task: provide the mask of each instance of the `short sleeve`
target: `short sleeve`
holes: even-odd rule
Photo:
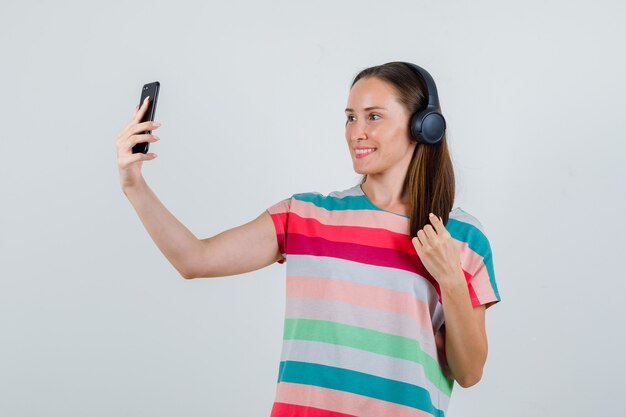
[[[270,214],[275,228],[276,236],[279,250],[283,257],[283,259],[276,261],[281,264],[286,261],[286,247],[287,229],[291,202],[292,198],[286,198],[269,207],[266,211]]]
[[[493,257],[490,242],[482,230],[477,227],[470,231],[470,235],[465,249],[467,254],[462,258],[465,260],[465,265],[462,264],[464,271],[469,274],[468,287],[473,306],[483,305],[487,308],[500,301],[500,297],[495,277],[493,262]]]
[[[501,300],[496,281],[494,267],[492,249],[483,227],[475,218],[464,211],[455,219],[450,218],[447,228],[455,239],[459,241],[461,265],[466,277],[470,297],[473,306],[484,305],[488,308]]]

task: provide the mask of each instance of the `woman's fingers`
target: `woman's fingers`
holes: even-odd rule
[[[132,123],[139,123],[139,122],[145,113],[147,109],[150,98],[151,97],[146,97],[142,103],[141,102],[141,107],[136,107],[136,110],[133,118],[131,122]]]
[[[138,123],[130,126],[129,129],[129,133],[130,135],[144,132],[149,130],[152,131],[157,129],[160,125],[159,123],[150,121],[145,121],[147,122]]]
[[[118,159],[118,167],[120,170],[121,180],[127,180],[127,182],[130,178],[130,183],[135,183],[137,180],[138,173],[131,172],[138,169],[136,163],[142,161],[146,161],[155,159],[158,156],[154,153],[149,153],[145,154],[141,153],[121,155]]]
[[[127,157],[127,161],[126,166],[138,161],[142,161],[155,159],[158,155],[154,153],[150,153],[144,154],[140,152],[139,153],[131,154],[131,155]]]
[[[430,224],[426,224],[423,229],[425,233],[429,239],[435,239],[437,236],[437,231],[436,233],[434,229]]]
[[[136,105],[133,117],[127,126],[122,130],[118,136],[118,150],[127,156],[126,163],[132,163],[141,160],[154,159],[157,154],[144,154],[140,152],[135,154],[132,153],[132,147],[139,143],[148,142],[155,142],[161,139],[157,135],[144,132],[153,131],[158,128],[161,124],[151,121],[140,122],[146,111],[149,104],[150,98],[146,97],[140,105]]]
[[[138,135],[133,135],[121,138],[118,141],[118,151],[123,154],[134,155],[139,155],[132,153],[132,148],[139,143],[150,142],[156,142],[160,140],[158,136],[150,134],[142,134]],[[143,152],[139,154],[144,155]]]
[[[146,112],[149,105],[149,98],[145,98],[143,102],[135,106],[134,114],[129,123],[119,132],[116,143],[118,165],[120,176],[120,183],[122,187],[136,185],[141,178],[141,171],[142,161],[154,160],[158,155],[154,153],[133,153],[132,148],[139,143],[150,142],[157,142],[159,138],[151,133],[161,125],[150,121],[141,122]]]
[[[129,143],[134,141],[136,136],[143,136],[143,132],[149,131],[153,131],[159,128],[161,124],[149,121],[139,123],[134,125],[132,121],[125,129],[121,131],[118,137],[118,142],[127,142]],[[145,142],[147,140],[141,140],[135,143]],[[146,134],[144,135],[150,136],[150,134]]]
[[[147,130],[146,125],[143,123],[135,126],[131,126],[129,132],[129,128],[123,130],[118,137],[117,143],[118,149],[121,153],[132,154],[132,147],[139,143],[148,142],[155,142],[161,139],[157,135],[151,134],[146,133],[138,134],[133,133],[133,129],[139,132],[143,132]],[[143,126],[143,127],[136,128],[138,126]],[[145,123],[151,123],[150,121]],[[143,153],[140,154],[144,155]]]
[[[420,247],[422,247],[426,245],[428,241],[428,240],[424,231],[422,230],[424,229],[420,229],[419,231],[418,229],[417,235],[413,238],[416,239]]]
[[[161,139],[158,136],[150,134],[141,134],[139,135],[134,135],[130,136],[130,147],[132,147],[137,144],[139,143],[148,142],[155,142]]]
[[[129,136],[136,133],[148,130],[152,130],[148,122],[139,123],[144,115],[149,101],[149,97],[147,97],[141,105],[142,106],[136,105],[134,114],[130,121],[125,127],[122,131],[119,136]],[[138,130],[135,126],[139,126]]]
[[[446,228],[441,218],[437,216],[432,213],[430,213],[429,217],[432,224],[437,233],[437,235],[442,237],[446,236],[449,236],[449,233]]]

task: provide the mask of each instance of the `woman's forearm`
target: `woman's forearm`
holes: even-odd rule
[[[440,285],[445,323],[445,349],[448,365],[456,381],[463,387],[468,387],[475,384],[480,380],[487,355],[487,341],[484,329],[477,320],[477,313],[472,305],[464,276],[459,276],[454,279],[444,280],[445,284]]]
[[[143,178],[137,186],[122,188],[124,193],[136,211],[144,226],[160,250],[184,278],[190,278],[188,269],[192,256],[198,251],[201,244],[194,234],[190,231],[170,213],[150,188]]]

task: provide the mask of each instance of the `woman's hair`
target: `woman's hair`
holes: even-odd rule
[[[402,194],[409,196],[410,230],[410,237],[416,236],[418,230],[430,223],[429,216],[430,211],[443,219],[445,225],[448,221],[448,216],[454,203],[455,193],[455,180],[453,168],[447,145],[447,138],[445,133],[439,144],[431,145],[419,143],[415,148],[403,185]],[[427,105],[426,86],[423,80],[410,68],[401,63],[395,62],[367,68],[358,73],[352,83],[351,89],[359,79],[373,77],[389,83],[395,90],[399,101],[408,111],[410,124],[410,116],[415,112],[425,109]],[[367,178],[366,173],[361,179],[360,184],[364,183]]]

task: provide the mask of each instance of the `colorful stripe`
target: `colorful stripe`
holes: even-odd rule
[[[403,417],[445,416],[454,382],[446,373],[445,354],[438,350],[434,335],[445,324],[439,286],[420,261],[409,236],[410,218],[375,207],[358,185],[346,190],[323,195],[319,193],[300,193],[267,208],[276,230],[278,247],[287,265],[286,307],[282,350],[275,401],[271,416],[362,417],[396,416]],[[490,245],[479,222],[459,207],[450,213],[447,229],[457,244],[472,306],[490,305],[500,300],[495,279]]]
[[[281,362],[279,374],[279,382],[287,382],[322,387],[357,394],[363,396],[407,406],[430,413],[434,416],[444,416],[443,411],[434,407],[428,392],[421,387],[350,370],[323,365],[299,362],[292,362],[288,363]]]

